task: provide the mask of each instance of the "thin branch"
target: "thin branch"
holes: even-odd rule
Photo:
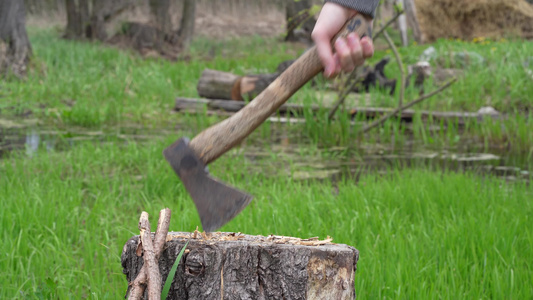
[[[375,39],[382,34],[385,29],[389,26],[396,21],[399,16],[405,12],[402,10],[400,10],[396,12],[396,13],[389,21],[377,31],[375,33],[372,38]]]
[[[404,110],[417,104],[428,98],[429,98],[441,92],[455,82],[458,79],[454,78],[445,84],[440,87],[436,90],[428,94],[426,94],[410,102],[403,106],[397,108],[389,113],[390,114],[385,115],[379,119],[361,129],[359,133],[365,133],[374,128],[384,123],[388,119],[396,115],[399,111]]]
[[[360,70],[364,67],[361,66],[356,68],[355,70],[351,72],[347,79],[344,83],[344,87],[340,93],[339,92],[338,100],[335,102],[328,115],[328,120],[332,120],[335,113],[339,107],[345,100],[349,94],[354,88],[357,84],[361,82],[366,75],[361,74]]]
[[[171,210],[167,208],[160,211],[159,216],[158,224],[155,235],[153,245],[154,245],[155,257],[156,262],[158,261],[160,256],[164,249],[169,228],[171,214]],[[127,298],[131,300],[134,299],[134,300],[141,299],[144,293],[145,288],[148,281],[148,264],[144,263],[140,271],[134,281],[130,285],[131,288],[128,294]]]
[[[393,52],[399,68],[400,70],[400,90],[399,94],[398,107],[400,107],[403,105],[403,101],[405,92],[405,73],[402,60],[394,43],[388,34],[386,30],[384,30],[383,33],[384,37],[386,40],[389,46]]]

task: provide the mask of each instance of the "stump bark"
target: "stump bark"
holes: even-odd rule
[[[164,251],[159,260],[159,269],[164,283],[175,260],[185,243],[189,240],[189,244],[180,262],[167,299],[342,299],[355,299],[354,278],[359,253],[354,247],[331,243],[331,238],[321,242],[316,238],[304,240],[290,237],[272,236],[267,237],[245,235],[238,233],[212,233],[210,237],[203,233],[191,233],[175,232],[168,235]],[[129,284],[135,279],[143,264],[143,257],[136,254],[140,236],[134,236],[125,244],[122,255],[122,265]]]

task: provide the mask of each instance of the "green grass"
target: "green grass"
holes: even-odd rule
[[[297,57],[304,50],[299,46],[285,43],[273,38],[252,37],[222,41],[212,41],[200,38],[194,41],[189,58],[171,62],[154,59],[144,60],[134,53],[99,44],[62,40],[54,30],[30,29],[30,35],[35,54],[30,74],[25,81],[7,80],[0,82],[0,117],[30,116],[49,126],[95,128],[135,123],[145,126],[172,126],[178,122],[190,128],[190,117],[168,113],[173,107],[175,97],[197,97],[196,85],[202,71],[207,68],[242,74],[274,72],[279,62]],[[457,67],[460,61],[450,58],[449,52],[476,52],[486,58],[482,64],[471,63],[464,68],[466,75],[449,89],[415,107],[419,109],[450,111],[475,111],[482,106],[490,105],[510,116],[504,121],[470,121],[463,127],[452,124],[437,123],[439,131],[430,131],[426,123],[419,120],[413,123],[412,128],[399,127],[395,120],[374,131],[365,139],[387,142],[405,140],[405,133],[409,133],[423,143],[446,145],[463,143],[467,140],[478,139],[488,148],[503,147],[522,154],[531,154],[532,127],[529,111],[532,105],[533,85],[522,66],[533,52],[533,42],[513,40],[471,42],[440,40],[432,45],[437,49],[438,57],[431,62],[446,67]],[[307,124],[291,126],[292,130],[313,143],[325,146],[348,146],[361,138],[347,118],[339,113],[337,121],[329,122],[324,114],[317,116],[307,113],[302,116],[307,120]],[[306,85],[290,101],[306,104],[321,104],[329,96]],[[371,90],[369,102],[356,105],[396,107],[397,97],[378,90]],[[430,45],[412,45],[399,50],[406,64],[416,63],[420,54]],[[191,131],[197,131],[221,119],[201,116],[192,117],[197,126]],[[398,68],[393,60],[386,69],[388,76],[398,78]],[[406,90],[406,101],[418,97],[418,91],[411,87]],[[372,63],[387,55],[391,56],[390,51],[377,51]],[[426,82],[426,92],[434,88],[432,82]],[[350,96],[348,102],[353,102]]]
[[[436,51],[436,57],[430,60],[432,67],[463,69],[465,76],[460,78],[453,86],[433,99],[427,100],[416,107],[427,109],[443,111],[476,111],[483,106],[492,106],[497,110],[503,112],[514,112],[528,108],[533,105],[533,79],[527,75],[523,66],[529,62],[528,69],[533,69],[533,60],[531,54],[533,50],[533,42],[515,39],[511,40],[502,39],[498,41],[479,39],[470,42],[457,40],[449,40],[443,39],[429,45],[412,45],[408,47],[400,47],[399,52],[405,64],[414,64],[419,60],[421,53],[432,45]],[[374,102],[384,106],[396,106],[396,102],[392,100],[384,94],[376,93]],[[399,78],[397,64],[393,59],[386,69],[386,75]],[[372,61],[376,61],[385,56],[393,57],[392,51],[378,51]],[[418,97],[416,89],[410,88],[406,92],[406,99],[414,99]],[[458,58],[454,53],[467,53],[471,58],[466,60]],[[429,81],[425,86],[426,93],[431,91],[433,83]],[[475,58],[477,54],[484,58],[480,64]]]
[[[204,40],[198,40],[190,51],[196,54],[189,63],[184,60],[171,62],[153,59],[145,60],[132,53],[94,43],[70,41],[58,38],[56,33],[49,30],[38,30],[31,33],[31,40],[34,51],[33,68],[26,81],[11,80],[0,84],[2,95],[1,113],[5,115],[19,115],[31,111],[37,117],[50,123],[93,127],[130,121],[146,123],[156,123],[163,119],[167,121],[176,96],[196,97],[196,83],[205,67],[243,74],[249,72],[262,72],[275,69],[279,62],[295,56],[295,51],[280,43],[269,45],[269,41],[257,38],[233,43],[229,42],[208,43]],[[247,55],[244,51],[237,55],[225,49],[229,45],[254,49],[255,55]],[[205,57],[211,52],[214,57]],[[271,52],[277,53],[273,59]],[[195,47],[205,50],[197,51]],[[271,59],[265,63],[267,56]]]
[[[518,182],[506,183],[499,179],[423,168],[403,169],[393,167],[386,176],[366,174],[356,183],[348,177],[337,182],[295,180],[310,169],[307,162],[320,163],[324,160],[359,160],[358,149],[411,146],[413,142],[429,148],[474,151],[497,151],[522,159],[517,164],[530,170],[533,153],[532,118],[524,112],[532,106],[533,85],[525,75],[522,64],[533,52],[533,43],[525,41],[482,41],[478,43],[442,40],[433,45],[445,58],[439,63],[449,68],[458,63],[445,55],[451,51],[473,51],[486,57],[484,64],[466,66],[466,76],[443,93],[421,104],[422,109],[476,111],[480,106],[490,105],[509,115],[505,120],[470,121],[464,125],[434,122],[431,127],[416,116],[412,124],[400,126],[397,120],[390,120],[364,137],[357,134],[363,120],[356,118],[354,126],[343,113],[334,121],[327,121],[327,113],[316,115],[304,112],[306,123],[288,125],[264,124],[245,141],[246,149],[259,148],[254,160],[244,157],[241,152],[231,151],[209,167],[216,176],[255,195],[255,200],[245,211],[221,230],[267,235],[273,234],[303,237],[333,235],[335,242],[353,245],[362,252],[356,277],[356,290],[361,299],[385,298],[404,299],[533,299],[532,276],[533,237],[531,227],[533,186]],[[0,159],[0,269],[3,273],[0,298],[42,299],[87,298],[115,299],[123,296],[127,284],[119,262],[122,245],[136,233],[139,214],[144,210],[151,214],[153,224],[158,211],[167,206],[172,209],[171,231],[193,231],[200,223],[193,204],[162,156],[162,149],[179,136],[168,132],[191,136],[221,119],[200,114],[170,114],[176,96],[196,97],[196,83],[203,69],[210,68],[241,74],[273,72],[279,62],[296,57],[303,49],[271,39],[255,37],[226,41],[195,40],[190,59],[171,62],[152,59],[144,60],[134,54],[98,44],[61,40],[53,30],[38,30],[29,32],[35,53],[30,74],[24,82],[11,79],[0,81],[0,117],[29,116],[43,124],[67,131],[67,137],[78,131],[104,132],[97,140],[77,141],[73,147],[58,137],[65,152],[40,151],[28,158],[21,151]],[[306,86],[289,101],[319,105],[323,93]],[[370,106],[395,107],[397,99],[372,89]],[[121,136],[129,126],[153,137],[146,143],[108,136]],[[406,63],[414,63],[426,46],[413,45],[399,50]],[[288,140],[291,153],[275,148],[284,137]],[[387,68],[388,76],[397,76],[397,67],[392,63]],[[408,87],[406,100],[417,97],[417,90]],[[391,53],[379,50],[372,62]],[[434,88],[428,81],[426,91]]]
[[[211,41],[199,38],[192,45],[190,58],[171,62],[153,59],[145,60],[132,53],[94,43],[63,40],[53,30],[31,29],[30,36],[35,55],[28,79],[22,82],[14,80],[1,83],[3,115],[15,115],[31,111],[38,117],[60,124],[90,126],[118,123],[130,120],[141,122],[156,122],[166,118],[176,96],[197,97],[196,84],[204,67],[241,74],[274,72],[279,62],[295,58],[303,51],[303,47],[280,42],[279,39],[252,37],[222,41]],[[419,108],[450,111],[455,110],[475,111],[482,106],[490,105],[503,112],[515,112],[532,106],[533,85],[522,66],[533,54],[533,42],[520,40],[484,41],[477,43],[459,41],[441,40],[433,44],[439,56],[431,63],[445,67],[461,67],[460,61],[449,56],[453,52],[475,52],[486,59],[482,64],[470,63],[464,67],[465,76],[444,93],[419,105]],[[420,54],[430,45],[414,45],[399,49],[405,64],[416,63]],[[369,106],[396,106],[396,97],[389,97],[386,92],[372,91]],[[316,93],[307,85],[291,100],[311,104],[319,101]],[[391,77],[398,77],[398,68],[392,60],[385,72]],[[416,98],[418,92],[415,88],[407,88],[406,99]],[[387,51],[377,51],[372,63],[391,53]],[[432,82],[426,84],[426,91],[432,90]]]
[[[495,178],[420,169],[414,170],[392,171],[386,176],[364,175],[357,184],[350,177],[335,183],[327,181],[297,181],[290,176],[302,168],[288,160],[284,168],[270,168],[270,172],[251,171],[256,164],[233,150],[210,167],[211,172],[220,178],[255,195],[254,202],[222,230],[266,235],[273,234],[306,237],[331,235],[335,242],[349,244],[360,250],[361,256],[355,280],[357,293],[361,299],[531,299],[533,275],[531,259],[533,255],[532,208],[533,186],[523,183],[507,183]],[[120,253],[125,242],[137,232],[138,217],[143,209],[149,212],[153,223],[159,210],[167,206],[172,209],[171,231],[192,231],[200,224],[193,205],[175,175],[162,157],[161,150],[176,137],[170,137],[164,140],[145,143],[102,143],[82,142],[67,152],[39,152],[31,158],[16,153],[0,161],[0,268],[4,274],[0,290],[0,298],[45,299],[89,298],[116,299],[122,297],[126,289],[126,281],[120,265]],[[283,153],[272,152],[272,157],[264,159],[266,164]]]

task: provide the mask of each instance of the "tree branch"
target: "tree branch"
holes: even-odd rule
[[[397,49],[392,40],[388,34],[386,30],[383,30],[383,34],[389,46],[393,52],[399,68],[400,70],[400,89],[399,96],[398,107],[402,107],[405,91],[405,73],[402,60],[399,54]]]
[[[392,117],[400,111],[408,108],[418,103],[422,102],[422,101],[435,95],[447,88],[458,79],[454,78],[436,90],[428,94],[422,96],[410,102],[403,106],[397,108],[386,115],[366,126],[360,130],[360,133],[365,133],[374,128],[384,123],[388,119]]]
[[[346,98],[353,89],[355,85],[361,82],[366,75],[361,72],[364,66],[359,66],[355,70],[351,72],[344,84],[343,88],[338,95],[338,100],[335,102],[328,115],[328,120],[332,120],[335,113],[338,109],[340,105],[344,102]]]
[[[372,38],[375,39],[382,34],[385,29],[389,26],[396,21],[399,16],[405,12],[402,10],[400,10],[396,12],[396,13],[392,18],[374,34]]]

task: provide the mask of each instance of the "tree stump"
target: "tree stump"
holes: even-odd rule
[[[350,246],[331,243],[331,238],[321,241],[317,238],[305,239],[277,236],[254,236],[237,233],[216,232],[209,235],[195,231],[194,233],[176,232],[168,234],[165,249],[159,260],[159,269],[164,283],[175,260],[185,243],[190,241],[180,262],[167,299],[342,299],[355,299],[354,280],[356,265],[359,255],[357,250]],[[125,244],[121,258],[124,273],[129,283],[135,279],[143,264],[143,257],[138,253],[139,236],[134,236]]]

